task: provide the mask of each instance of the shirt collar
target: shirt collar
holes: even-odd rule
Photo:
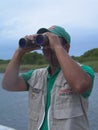
[[[61,68],[59,65],[58,65],[53,75],[51,76],[49,72],[50,68],[50,66],[47,67],[48,73],[48,78],[51,77],[55,76],[60,72]]]

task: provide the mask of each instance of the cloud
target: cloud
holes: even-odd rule
[[[1,38],[0,47],[0,52],[3,56],[3,52],[1,53],[2,48],[2,44],[6,46],[6,41],[11,47],[11,48],[15,49],[16,45],[18,42],[19,38],[20,38],[28,34],[32,34],[36,33],[37,30],[42,27],[48,27],[55,24],[63,26],[71,35],[72,37],[72,41],[74,44],[74,40],[76,42],[79,36],[82,33],[87,36],[88,33],[88,38],[92,36],[92,40],[96,34],[91,35],[90,33],[89,35],[89,31],[93,33],[97,31],[95,30],[98,30],[98,7],[97,9],[98,1],[96,0],[70,0],[67,1],[63,0],[24,0],[19,0],[15,1],[11,0],[5,1],[7,0],[3,0],[0,5],[0,40]],[[13,44],[14,41],[15,46],[11,45]],[[75,36],[76,34],[77,36],[77,37]],[[95,44],[94,42],[93,46]],[[86,49],[84,48],[83,48],[84,50]],[[79,47],[78,45],[77,48]],[[87,30],[87,34],[86,32]]]
[[[71,24],[71,26],[85,26],[89,27],[96,26],[95,22],[96,23],[98,23],[98,20],[96,20],[96,17],[98,17],[98,13],[97,4],[98,4],[97,0],[81,0],[70,0],[66,2],[65,0],[58,0],[58,2],[55,0],[51,1],[45,0],[30,0],[26,1],[20,0],[14,1],[10,0],[5,3],[7,4],[3,6],[7,9],[4,10],[3,8],[3,13],[5,14],[1,15],[5,18],[9,19],[15,22],[15,17],[17,22],[17,18],[20,25],[26,25],[28,26],[33,24],[33,26],[36,25],[38,25],[38,27],[42,25],[46,25],[45,26],[49,25],[53,23],[58,23],[62,24],[63,23],[67,24]]]

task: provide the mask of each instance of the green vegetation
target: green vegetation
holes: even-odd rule
[[[46,60],[45,59],[43,55],[36,52],[32,52],[34,53],[29,53],[25,54],[22,60],[21,64],[20,71],[26,71],[32,69],[41,68],[42,67],[46,67],[48,65]],[[7,66],[10,61],[11,60],[0,60],[0,72],[5,72],[5,70]]]
[[[96,73],[97,71],[98,73],[98,48],[93,48],[95,49],[89,50],[79,57],[72,56],[72,58],[82,64],[88,65],[92,67]]]
[[[28,65],[26,64],[33,65],[42,65],[47,64],[47,63],[43,55],[36,52],[32,52],[34,53],[29,53],[25,54],[22,60],[22,65]]]
[[[22,62],[20,69],[20,71],[26,71],[30,69],[34,69],[38,68],[45,67],[48,65],[46,61],[47,60],[45,60],[43,55],[36,52],[32,52],[34,53],[29,53],[25,54],[23,58],[21,64]],[[72,56],[73,59],[81,63],[81,64],[85,64],[90,66],[95,70],[93,71],[98,72],[98,48],[95,48],[86,52],[82,55],[78,57],[74,56]],[[0,60],[0,72],[4,72],[5,71],[6,67],[10,60]]]

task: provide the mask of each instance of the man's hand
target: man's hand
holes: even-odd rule
[[[56,35],[52,33],[48,32],[47,32],[43,34],[45,34],[45,36],[46,34],[49,39],[49,44],[51,49],[54,50],[55,50],[55,47],[62,47],[61,41],[59,37]]]

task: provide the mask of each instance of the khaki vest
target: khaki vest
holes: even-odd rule
[[[48,114],[48,126],[49,130],[88,130],[88,122],[87,118],[86,113],[88,106],[88,101],[78,94],[74,92],[68,84],[66,80],[63,75],[62,71],[60,71],[53,86],[51,93],[51,103]],[[28,83],[30,84],[29,97],[29,130],[40,130],[40,128],[43,122],[45,114],[45,108],[47,93],[47,77],[48,73],[47,69],[39,69],[34,72],[33,73]]]

